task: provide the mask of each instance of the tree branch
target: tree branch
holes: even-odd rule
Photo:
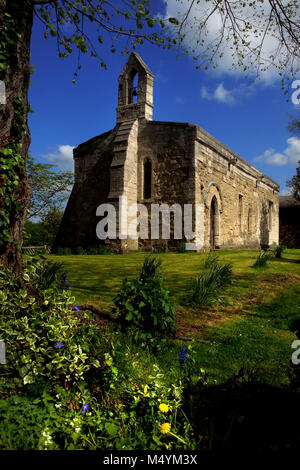
[[[37,5],[42,5],[52,3],[54,3],[58,0],[31,0],[31,1],[34,6]]]

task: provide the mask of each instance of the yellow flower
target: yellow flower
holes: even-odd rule
[[[170,432],[171,427],[170,423],[163,423],[161,426],[161,433],[165,434],[169,432]]]
[[[169,410],[169,408],[167,404],[162,403],[162,404],[159,405],[159,410],[164,413],[167,413]]]

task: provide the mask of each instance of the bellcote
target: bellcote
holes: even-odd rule
[[[119,80],[117,119],[117,124],[128,120],[143,119],[152,120],[153,114],[153,82],[154,76],[138,54],[133,52],[132,52],[120,75]]]

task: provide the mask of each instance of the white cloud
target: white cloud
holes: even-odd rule
[[[271,165],[278,166],[291,165],[293,166],[297,164],[300,159],[300,139],[297,137],[290,137],[287,141],[288,146],[286,148],[282,153],[277,152],[273,149],[268,149],[261,155],[254,158],[254,161],[257,161]]]
[[[180,104],[184,104],[185,102],[185,100],[181,97],[177,97],[175,101],[176,101],[176,103]]]
[[[181,33],[185,33],[184,43],[187,48],[194,50],[192,55],[196,55],[208,63],[216,45],[221,44],[219,51],[214,55],[218,65],[214,72],[234,74],[245,74],[240,67],[234,67],[232,62],[236,62],[234,40],[232,32],[228,31],[222,36],[223,19],[218,9],[214,10],[216,2],[194,2],[191,7],[191,2],[174,0],[165,0],[166,10],[165,18],[176,17],[179,21],[186,19]],[[232,2],[231,7],[237,19],[237,24],[241,41],[250,42],[250,48],[258,48],[263,36],[264,40],[260,56],[268,60],[266,70],[261,70],[261,77],[264,83],[268,85],[280,78],[276,67],[286,59],[284,52],[286,52],[270,27],[264,35],[271,6],[268,2],[255,3],[251,6],[242,6],[241,2]],[[251,56],[245,45],[244,50],[245,54],[244,63],[248,68],[247,72],[254,78],[257,74],[257,64],[251,63]],[[255,28],[243,30],[244,26],[243,20],[248,20]],[[295,55],[291,54],[288,58],[293,61],[295,70],[299,62]],[[201,24],[206,25],[200,40],[198,32]],[[230,18],[226,17],[228,22],[230,27]],[[287,71],[291,63],[290,63],[285,67]],[[298,22],[297,17],[293,21]],[[287,44],[292,49],[291,44]]]
[[[282,189],[279,194],[281,196],[287,196],[291,195],[291,191],[290,188],[286,188],[286,187]]]
[[[68,145],[59,145],[57,151],[53,153],[49,153],[41,156],[43,158],[55,164],[60,168],[68,170],[73,170],[74,166],[73,159],[73,150],[75,147]]]
[[[220,83],[216,88],[213,93],[209,92],[207,88],[208,87],[203,86],[201,90],[201,98],[203,99],[212,100],[216,100],[216,101],[228,104],[235,104],[236,101],[233,95],[235,91],[236,90],[228,90],[224,87],[223,83]]]

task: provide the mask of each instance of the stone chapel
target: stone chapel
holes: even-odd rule
[[[150,229],[148,237],[131,237],[118,236],[114,239],[108,237],[104,240],[97,237],[96,228],[101,218],[97,215],[97,207],[102,204],[112,204],[115,209],[117,230],[120,216],[119,197],[126,197],[129,205],[142,204],[149,208],[149,220],[151,224],[151,205],[189,204],[200,209],[193,211],[193,229],[196,241],[202,249],[264,248],[279,243],[279,185],[254,167],[197,125],[186,123],[153,121],[153,82],[154,76],[138,54],[132,52],[119,77],[116,126],[112,130],[88,140],[74,149],[75,181],[53,248],[54,253],[59,248],[69,247],[73,250],[104,244],[121,253],[140,249],[151,250],[155,247],[176,251],[187,240],[183,233],[182,238],[174,238],[174,219],[170,219],[170,237],[165,240],[160,232],[158,238],[151,238]]]

